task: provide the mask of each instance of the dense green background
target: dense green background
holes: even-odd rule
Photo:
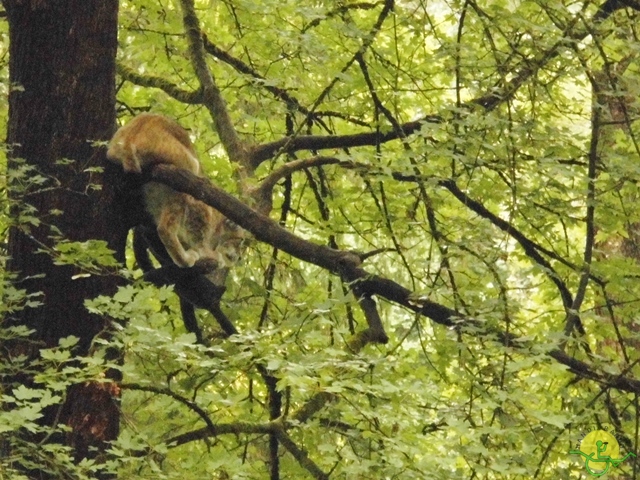
[[[459,311],[461,329],[442,326],[382,299],[377,302],[391,342],[351,352],[347,341],[366,324],[351,295],[338,277],[255,241],[229,276],[222,307],[241,333],[223,340],[213,317],[200,311],[200,321],[212,345],[203,347],[184,331],[174,293],[136,282],[113,297],[90,300],[87,307],[125,321],[112,343],[125,352],[121,436],[107,465],[125,479],[268,478],[266,389],[255,367],[263,364],[278,380],[291,449],[281,447],[281,478],[313,478],[307,460],[334,479],[585,478],[583,461],[568,453],[591,428],[607,426],[616,432],[622,453],[638,450],[638,383],[609,385],[619,376],[634,380],[638,374],[640,245],[638,103],[640,83],[637,11],[624,8],[605,18],[597,3],[562,1],[398,1],[377,32],[374,28],[385,2],[232,0],[196,2],[202,29],[211,45],[209,64],[240,136],[256,143],[274,141],[288,134],[343,135],[372,131],[389,132],[398,124],[428,117],[421,129],[403,140],[321,152],[353,163],[293,172],[290,187],[277,186],[271,216],[300,237],[342,249],[373,253],[362,266],[412,289],[416,299],[425,298]],[[123,122],[140,111],[164,112],[189,129],[208,176],[227,191],[241,195],[208,113],[193,94],[199,86],[190,63],[179,0],[121,1],[118,108]],[[104,344],[99,343],[80,369],[66,349],[43,351],[43,362],[51,367],[42,376],[43,391],[5,392],[7,409],[0,411],[0,434],[9,435],[32,424],[42,406],[59,400],[66,385],[102,375]],[[557,348],[586,363],[587,371],[573,371],[547,353]],[[249,183],[258,181],[295,156],[283,155],[263,163]],[[636,468],[629,459],[606,478],[636,478]],[[5,283],[3,309],[8,311],[20,304],[19,294]],[[91,477],[92,462],[68,468],[70,478]],[[0,75],[7,78],[6,42],[0,42]],[[326,400],[314,415],[303,415],[310,399]],[[218,429],[212,434],[192,405],[196,404]],[[54,451],[46,462],[64,462],[62,451]],[[140,277],[130,257],[128,275]],[[314,152],[298,151],[295,158],[310,158]],[[515,336],[506,346],[500,331]],[[80,252],[73,250],[68,261],[79,261]]]

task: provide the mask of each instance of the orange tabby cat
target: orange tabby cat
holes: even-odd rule
[[[186,194],[178,192],[163,184],[155,182],[150,182],[144,185],[144,196],[145,208],[154,220],[158,234],[173,262],[180,267],[190,267],[202,260],[214,261],[221,269],[236,260],[239,236],[236,228],[229,228],[225,223],[225,217],[215,209]],[[187,132],[174,121],[161,115],[145,113],[137,116],[116,132],[109,145],[107,158],[121,165],[126,172],[142,173],[143,168],[157,164],[167,164],[188,170],[197,175],[201,175],[201,166]]]

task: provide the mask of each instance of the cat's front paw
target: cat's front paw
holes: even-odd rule
[[[185,252],[181,259],[180,263],[176,262],[179,266],[185,268],[189,268],[194,266],[199,260],[200,256],[196,251],[190,250]]]

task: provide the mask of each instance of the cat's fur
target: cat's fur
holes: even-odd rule
[[[181,267],[191,267],[201,261],[213,262],[222,269],[234,261],[237,254],[237,242],[232,241],[237,235],[237,227],[229,226],[220,212],[187,194],[178,192],[163,184],[150,182],[143,186],[145,208],[153,219],[160,239],[174,263]],[[141,173],[144,168],[157,164],[167,164],[188,170],[197,175],[201,176],[201,166],[187,132],[173,120],[161,115],[145,113],[137,116],[117,131],[111,141],[107,153],[107,158],[121,165],[126,172]]]

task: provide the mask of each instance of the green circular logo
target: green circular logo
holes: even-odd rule
[[[605,475],[611,467],[616,467],[629,457],[636,455],[630,452],[622,458],[620,455],[620,447],[617,440],[614,435],[607,431],[603,430],[594,430],[585,435],[580,444],[580,449],[570,451],[571,454],[577,454],[582,456],[584,460],[587,473],[595,477],[599,477]]]
[[[589,467],[592,475],[600,473],[600,475],[604,474],[608,470],[609,460],[605,459],[598,461],[598,452],[602,456],[609,458],[618,459],[620,451],[618,442],[612,434],[603,430],[595,430],[586,435],[580,444],[580,451],[594,459],[589,461]]]

